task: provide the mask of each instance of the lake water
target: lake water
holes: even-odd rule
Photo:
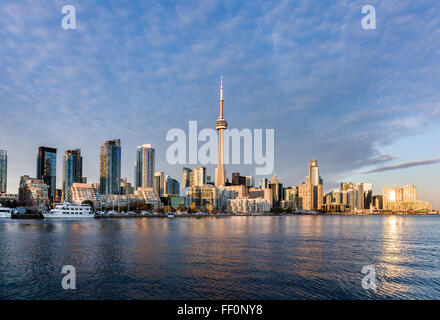
[[[440,299],[440,216],[284,216],[276,217],[178,218],[170,219],[151,218],[133,219],[93,219],[81,221],[67,220],[20,220],[0,219],[0,299]],[[61,270],[64,265],[73,265],[76,270],[76,290],[62,290],[61,283],[63,276]],[[376,290],[362,289],[362,268],[365,264],[376,268]]]

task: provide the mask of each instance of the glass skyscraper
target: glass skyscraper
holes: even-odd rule
[[[121,146],[120,139],[113,140],[107,141],[101,146],[100,157],[100,194],[120,194],[121,188],[120,189],[121,173]]]
[[[73,183],[79,183],[83,182],[82,175],[82,160],[80,148],[75,150],[66,150],[63,157],[63,172],[62,195],[63,202],[68,197],[69,189]]]
[[[37,161],[37,178],[42,180],[49,186],[48,192],[48,196],[51,201],[53,201],[55,196],[56,182],[56,155],[57,149],[40,146],[38,150]]]
[[[136,189],[140,187],[147,188],[153,188],[154,184],[155,156],[155,150],[150,144],[146,144],[141,146],[137,147],[136,161],[134,170],[135,186]]]
[[[7,151],[5,150],[0,150],[0,193],[6,193],[7,191]]]

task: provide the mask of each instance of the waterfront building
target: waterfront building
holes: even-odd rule
[[[134,194],[135,198],[142,201],[147,204],[151,204],[154,208],[160,207],[162,204],[160,199],[157,194],[153,189],[154,188],[141,188],[141,187],[136,190],[135,190]]]
[[[131,183],[129,183],[127,178],[121,178],[121,185],[120,183],[121,190],[120,194],[125,195],[132,195],[134,192],[134,188]]]
[[[70,191],[68,194],[67,201],[77,205],[81,205],[85,201],[91,201],[94,205],[95,209],[99,205],[100,197],[98,191],[92,184],[82,183],[73,183],[70,187]]]
[[[364,194],[364,209],[370,209],[372,205],[372,201],[373,193],[372,195],[373,189],[373,185],[370,183],[365,183],[363,184]]]
[[[291,209],[295,210],[297,209],[298,193],[298,188],[296,187],[287,187],[289,188],[284,188],[284,197],[283,197],[285,201],[289,201],[291,203],[290,206]]]
[[[220,97],[220,112],[219,117],[216,123],[216,128],[219,132],[218,155],[218,166],[216,170],[216,181],[215,185],[218,187],[225,185],[225,178],[226,174],[224,164],[224,143],[223,138],[224,130],[227,129],[227,123],[223,116],[223,87],[222,76],[221,74]]]
[[[29,176],[22,176],[20,180],[19,190],[18,195],[19,201],[22,205],[29,206],[33,206],[48,205],[51,200],[49,197],[49,187],[42,179],[29,178]]]
[[[167,176],[166,181],[166,194],[169,195],[179,195],[180,193],[180,186],[179,182],[175,179],[171,178],[172,177]]]
[[[161,197],[164,195],[166,189],[165,188],[165,176],[164,172],[160,171],[161,172],[156,172],[154,177],[153,184],[153,189],[157,194],[160,198]]]
[[[0,150],[0,193],[6,193],[7,191],[7,151],[5,150]]]
[[[271,206],[269,207],[273,207],[273,190],[269,188],[250,188],[248,194],[248,198],[250,199],[261,198],[265,200]]]
[[[406,201],[416,201],[417,199],[417,189],[415,186],[411,185],[407,185],[403,187],[403,200]]]
[[[183,166],[182,173],[182,188],[186,188],[191,186],[191,177],[192,169],[184,167]]]
[[[228,201],[230,199],[242,198],[243,196],[243,191],[240,187],[246,188],[243,186],[223,186],[216,188],[216,199],[215,208],[223,212],[227,211]]]
[[[421,201],[417,200],[417,190],[415,186],[411,186],[407,185],[402,188],[398,187],[394,187],[388,186],[383,189],[383,209],[395,212],[400,212],[414,210],[412,211],[428,212],[432,210],[432,206],[426,201]]]
[[[381,195],[376,195],[374,196],[373,197],[373,204],[372,209],[378,210],[382,210],[383,208],[383,196]]]
[[[48,196],[50,201],[54,201],[55,196],[56,182],[56,157],[57,149],[40,146],[38,149],[37,162],[37,179],[43,180],[48,187]]]
[[[137,147],[136,159],[135,166],[135,187],[136,189],[140,187],[147,188],[152,188],[154,183],[155,163],[155,149],[149,144],[145,144]]]
[[[66,150],[63,157],[63,174],[62,189],[61,200],[64,201],[67,197],[67,193],[74,182],[75,183],[83,183],[82,170],[82,158],[80,149],[76,149],[74,150]]]
[[[187,193],[188,202],[190,206],[194,206],[202,210],[208,210],[214,208],[216,208],[217,204],[217,188],[209,185],[203,186],[196,186],[190,187]]]
[[[243,199],[228,199],[227,211],[231,213],[244,213],[248,214],[269,212],[271,207],[267,201],[262,198],[254,198],[250,199],[247,198]]]
[[[224,186],[224,189],[226,189],[234,192],[235,194],[235,198],[244,198],[248,196],[248,187],[247,189],[245,185],[232,185],[228,186]]]
[[[120,139],[106,141],[101,147],[100,154],[100,194],[120,194],[121,167],[121,144]]]
[[[196,167],[193,172],[193,182],[194,180],[193,186],[203,186],[207,184],[207,168],[202,166],[198,166],[200,167]]]
[[[308,170],[309,174],[306,178],[306,182],[298,186],[299,208],[303,210],[321,210],[323,203],[323,181],[319,174],[319,168],[317,160],[309,161],[309,168]]]
[[[283,185],[280,183],[279,182],[277,177],[275,173],[268,187],[272,190],[273,202],[273,207],[279,207],[280,201],[284,200],[283,199]]]
[[[19,200],[18,195],[18,194],[1,193],[0,194],[0,201],[17,201]]]

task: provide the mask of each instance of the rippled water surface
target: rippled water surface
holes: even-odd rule
[[[0,299],[440,299],[440,216],[292,216],[288,217],[257,217],[142,219],[38,220],[23,221],[0,219]],[[364,276],[361,272],[364,265],[376,266],[377,290],[363,290],[361,283]],[[76,269],[76,290],[63,290],[61,286],[63,265],[73,265]]]

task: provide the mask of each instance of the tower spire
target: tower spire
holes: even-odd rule
[[[223,132],[227,127],[227,123],[225,119],[224,121],[223,114],[223,78],[221,72],[220,98],[220,114],[218,119],[216,123],[216,128],[219,132],[219,142],[218,146],[219,150],[218,155],[218,165],[216,175],[216,185],[217,187],[225,185],[225,178],[224,155],[223,150],[224,146],[223,141]]]
[[[223,119],[223,100],[224,102],[223,97],[223,83],[222,72],[221,74],[221,78],[220,95],[220,114],[219,118],[222,119]]]
[[[222,72],[221,75],[221,81],[220,96],[220,100],[223,101],[223,83]]]

